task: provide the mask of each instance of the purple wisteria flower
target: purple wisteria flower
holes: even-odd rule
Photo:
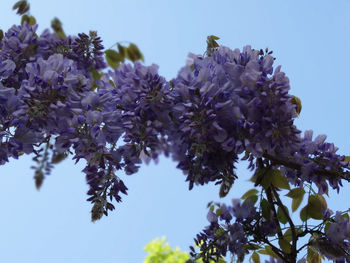
[[[191,247],[191,254],[194,258],[200,256],[205,263],[210,262],[210,260],[217,260],[222,257],[226,256],[228,252],[237,257],[239,262],[243,262],[245,255],[249,253],[246,247],[254,237],[246,234],[248,233],[260,233],[260,228],[263,224],[259,217],[259,213],[253,203],[249,200],[242,203],[239,199],[232,199],[232,206],[228,206],[224,204],[216,204],[217,208],[216,211],[213,205],[208,212],[207,218],[210,223],[195,239],[195,243],[200,249],[199,254],[195,253],[194,247]]]
[[[175,125],[169,136],[172,143],[172,152],[174,159],[179,162],[178,167],[186,173],[191,188],[193,183],[202,184],[224,178],[229,181],[233,181],[236,177],[234,173],[234,163],[238,161],[238,156],[245,151],[253,158],[262,157],[265,151],[276,156],[286,148],[294,149],[299,140],[299,132],[292,122],[297,115],[295,106],[291,101],[293,97],[288,94],[289,88],[289,80],[278,66],[274,71],[273,66],[274,59],[268,54],[263,54],[257,50],[253,50],[250,46],[245,46],[242,51],[237,49],[233,50],[225,47],[219,47],[209,56],[205,57],[192,55],[190,64],[181,69],[177,77],[173,82],[174,89],[172,93],[174,107],[173,112]]]
[[[320,135],[313,139],[313,132],[309,130],[305,132],[303,137],[301,137],[301,141],[298,145],[298,149],[291,152],[287,152],[279,156],[279,160],[284,159],[281,164],[284,164],[281,170],[290,182],[296,185],[302,186],[304,182],[315,183],[319,190],[319,194],[323,194],[328,192],[328,186],[330,186],[338,191],[342,185],[342,179],[349,180],[350,172],[350,163],[345,160],[345,156],[337,154],[338,148],[332,143],[326,142],[326,135]]]

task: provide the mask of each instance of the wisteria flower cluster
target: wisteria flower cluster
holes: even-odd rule
[[[350,220],[346,212],[331,212],[325,200],[329,186],[339,191],[343,182],[350,179],[350,157],[337,155],[337,147],[325,141],[326,135],[317,136],[314,140],[312,131],[306,131],[303,136],[293,123],[301,109],[301,101],[290,93],[289,79],[279,66],[274,67],[274,58],[268,50],[256,50],[246,45],[242,50],[219,46],[215,36],[209,36],[206,56],[190,54],[188,62],[171,82],[159,75],[157,65],[145,66],[138,61],[143,56],[133,43],[127,48],[118,44],[118,51],[110,49],[105,51],[101,40],[95,31],[75,36],[66,36],[59,21],[55,19],[52,24],[53,32],[47,29],[38,35],[35,19],[25,14],[28,10],[26,1],[20,1],[14,6],[22,16],[22,25],[15,25],[2,35],[0,42],[0,163],[5,164],[11,157],[16,159],[25,154],[33,154],[36,187],[40,187],[45,177],[57,163],[69,156],[76,161],[85,160],[86,165],[83,171],[89,186],[88,199],[92,204],[92,221],[97,220],[115,208],[112,201],[121,202],[121,194],[126,195],[128,190],[121,177],[122,172],[128,175],[136,173],[143,161],[156,160],[161,153],[172,157],[186,176],[190,188],[212,182],[221,184],[220,197],[227,195],[236,178],[235,165],[241,160],[248,160],[255,186],[242,197],[242,201],[234,199],[232,205],[211,204],[208,215],[209,225],[194,240],[201,251],[191,248],[193,259],[200,258],[205,262],[222,259],[229,253],[242,262],[248,253],[254,262],[260,262],[259,254],[271,256],[270,262],[296,262],[299,254],[306,247],[307,255],[298,261],[319,262],[325,257],[340,262],[350,262]],[[286,196],[292,199],[292,212],[297,211],[308,191],[306,203],[300,212],[301,225],[296,225],[280,197],[282,191],[287,191]],[[306,245],[298,246],[298,240],[308,235],[310,239]],[[311,226],[309,220],[321,220],[321,223]],[[134,63],[125,63],[126,58]]]

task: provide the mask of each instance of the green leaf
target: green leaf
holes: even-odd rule
[[[215,208],[215,206],[214,205],[210,205],[209,209],[211,209],[209,210],[213,212]]]
[[[272,174],[271,170],[264,169],[260,169],[258,170],[258,174],[256,180],[257,180],[256,184],[258,183],[259,185],[258,181],[261,180],[261,186],[265,189],[269,188],[272,182],[273,172]]]
[[[216,40],[219,40],[220,38],[214,35],[211,35],[207,37],[212,39]]]
[[[114,69],[118,68],[119,64],[124,60],[122,56],[117,52],[115,50],[109,49],[105,51],[106,59],[107,62],[110,67]]]
[[[292,233],[291,228],[288,228],[285,232],[283,236],[283,237],[286,241],[291,242],[292,240]]]
[[[26,22],[30,25],[32,26],[36,24],[36,20],[33,16],[23,15],[21,19],[21,23],[22,25]]]
[[[292,204],[291,206],[292,208],[292,212],[295,212],[299,207],[303,200],[303,197],[299,198],[295,198],[292,200]]]
[[[262,210],[262,214],[265,219],[269,221],[271,217],[271,208],[269,202],[265,199],[262,200],[260,205]]]
[[[259,250],[258,253],[266,255],[269,255],[275,258],[277,258],[279,257],[275,254],[270,246],[265,246],[265,249]]]
[[[255,195],[259,192],[258,191],[257,189],[252,189],[248,190],[245,194],[242,195],[241,199],[245,200],[246,199],[250,196]]]
[[[252,195],[247,198],[246,199],[243,203],[244,204],[249,201],[250,201],[254,204],[257,202],[258,198],[258,196],[256,195]]]
[[[17,8],[17,14],[22,15],[27,12],[29,11],[30,6],[27,2],[26,0],[22,0],[17,2],[16,2],[13,7],[13,10],[16,10]]]
[[[298,97],[294,96],[293,97],[291,100],[291,103],[295,105],[295,107],[297,115],[299,115],[302,109],[302,105],[301,101]]]
[[[216,230],[216,236],[219,237],[223,235],[224,233],[225,235],[225,230],[221,228],[220,228]]]
[[[278,241],[280,247],[284,253],[290,254],[291,252],[291,247],[290,243],[286,240],[282,238],[283,239],[279,239],[279,243]]]
[[[308,213],[308,205],[306,205],[300,212],[300,219],[303,221],[305,221],[309,218]]]
[[[290,190],[288,194],[286,194],[286,196],[294,199],[295,198],[299,198],[304,196],[305,192],[306,191],[302,188],[295,188],[291,190]]]
[[[350,156],[345,156],[344,161],[345,162],[350,162]]]
[[[32,26],[36,24],[36,20],[35,17],[31,16],[29,18],[29,23],[28,21],[29,25],[31,25]]]
[[[288,218],[280,207],[279,206],[277,213],[277,217],[279,221],[283,224],[286,224],[288,222]],[[285,205],[284,207],[288,214],[289,214],[288,209]]]
[[[303,198],[305,194],[305,190],[302,188],[295,188],[291,190],[290,190],[288,194],[285,196],[292,198],[292,212],[295,212],[298,208],[303,200]]]
[[[274,186],[278,188],[284,189],[288,189],[289,191],[290,187],[289,182],[288,182],[286,177],[282,175],[280,170],[274,169],[269,169],[271,170],[267,173],[272,173],[272,179],[271,181]]]
[[[127,48],[123,46],[118,43],[117,46],[118,50],[120,55],[124,58],[126,57],[126,53],[127,51],[126,50]]]
[[[92,76],[94,79],[95,80],[100,80],[101,78],[104,74],[101,72],[99,72],[94,69],[91,70]]]
[[[138,60],[140,60],[144,61],[144,58],[142,54],[138,48],[135,44],[131,43],[127,49],[126,50],[126,57],[130,60],[134,62]]]
[[[51,26],[54,31],[59,37],[63,39],[67,37],[66,36],[63,29],[61,21],[57,18],[54,18],[51,22]]]
[[[148,243],[144,249],[145,252],[147,252],[147,255],[143,262],[146,263],[158,263],[171,262],[176,263],[174,262],[182,263],[186,262],[190,257],[188,253],[187,252],[183,252],[179,249],[178,248],[174,249],[167,243],[165,238],[161,238],[161,239],[158,238]],[[224,262],[219,259],[218,263],[219,262]]]
[[[323,209],[327,208],[327,205],[325,200],[322,196],[318,195],[311,195],[309,198],[308,203],[300,212],[300,217],[302,221],[306,221],[308,218],[312,218],[317,220],[321,220],[322,218],[322,213]]]
[[[309,198],[308,203],[308,211],[307,209],[308,216],[312,217],[311,218],[319,220],[323,218],[322,217],[323,204],[321,200],[322,199],[315,195],[311,195]]]
[[[254,252],[251,257],[254,263],[260,263],[260,257],[258,253]]]
[[[318,194],[316,195],[318,199],[320,199],[322,206],[323,210],[327,209],[327,203],[325,198],[321,195]]]

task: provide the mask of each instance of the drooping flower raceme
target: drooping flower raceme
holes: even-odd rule
[[[280,70],[280,66],[273,70],[273,57],[246,46],[243,51],[220,47],[209,56],[205,57],[192,55],[190,64],[182,68],[173,83],[174,116],[175,130],[169,134],[173,145],[172,152],[175,160],[179,161],[178,167],[186,173],[191,186],[195,183],[201,184],[217,180],[224,177],[232,181],[235,177],[233,169],[239,155],[245,151],[254,158],[262,157],[265,152],[276,156],[287,148],[292,150],[300,141],[299,132],[292,122],[297,115],[295,106],[291,101],[293,97],[288,94],[289,88],[289,79]]]

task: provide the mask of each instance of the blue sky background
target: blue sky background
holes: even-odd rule
[[[220,44],[235,48],[249,44],[258,49],[267,47],[275,52],[276,66],[280,64],[291,80],[291,92],[302,100],[303,107],[300,118],[295,122],[301,130],[313,129],[316,134],[328,134],[328,139],[339,147],[341,153],[350,155],[349,125],[350,105],[350,0],[241,0],[220,0],[214,1],[200,0],[149,0],[145,1],[129,0],[69,0],[51,1],[31,0],[31,12],[39,23],[39,32],[48,27],[52,18],[56,16],[62,21],[67,35],[97,30],[107,48],[119,41],[131,41],[139,46],[145,57],[145,64],[160,64],[160,73],[168,79],[175,77],[178,71],[185,63],[188,52],[204,54],[206,36],[213,34],[220,37]],[[166,236],[172,246],[179,246],[186,251],[192,243],[193,238],[206,224],[206,204],[211,200],[218,200],[218,187],[211,185],[196,188],[190,192],[182,174],[170,159],[161,158],[158,164],[143,165],[138,174],[130,176],[122,176],[129,189],[129,194],[111,215],[95,223],[90,223],[90,204],[85,201],[87,188],[81,169],[85,164],[74,165],[73,161],[68,160],[57,166],[40,191],[35,190],[30,157],[24,157],[20,160],[14,160],[0,168],[1,185],[0,196],[0,262],[52,263],[73,262],[133,263],[141,262],[145,256],[143,246],[156,237]],[[5,31],[21,19],[10,10],[15,1],[1,0],[0,17],[0,27]],[[245,170],[247,164],[240,164],[238,170],[239,178],[226,201],[239,196],[253,185],[247,182],[251,174]],[[349,209],[350,188],[346,185],[340,195],[331,192],[329,206],[334,209]]]

